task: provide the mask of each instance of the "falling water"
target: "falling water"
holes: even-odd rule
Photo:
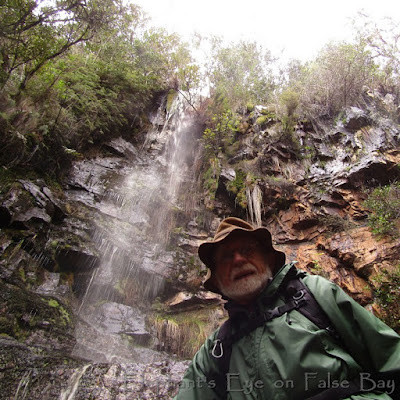
[[[59,400],[73,400],[75,399],[75,395],[79,385],[80,381],[80,380],[85,373],[87,369],[89,366],[89,364],[86,365],[76,370],[72,375],[69,380],[67,388],[60,393]]]
[[[148,132],[140,158],[127,168],[123,175],[116,175],[112,178],[91,177],[88,181],[100,181],[105,188],[97,205],[100,212],[94,221],[95,227],[92,238],[101,256],[100,264],[91,277],[80,306],[80,322],[77,327],[76,336],[78,340],[74,353],[89,360],[107,362],[153,361],[161,357],[158,353],[145,347],[136,347],[131,344],[151,346],[152,335],[147,329],[145,321],[145,311],[154,299],[162,293],[173,266],[173,255],[166,250],[169,234],[174,226],[174,214],[183,207],[180,201],[180,189],[182,182],[191,180],[192,172],[187,166],[195,151],[196,141],[193,137],[193,120],[187,116],[183,99],[178,95],[169,110],[165,113],[165,104],[162,104],[156,115],[153,116],[153,128]]]

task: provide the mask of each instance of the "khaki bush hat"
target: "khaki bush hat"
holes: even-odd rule
[[[199,256],[202,262],[207,266],[208,270],[204,286],[208,290],[216,293],[220,293],[219,289],[211,282],[212,273],[215,266],[213,256],[217,246],[224,242],[233,232],[245,232],[265,246],[265,252],[276,252],[276,268],[279,268],[285,264],[285,253],[275,250],[272,244],[272,239],[271,234],[267,228],[263,227],[254,228],[251,224],[239,218],[233,217],[228,217],[221,222],[212,241],[205,242],[200,245],[198,251]]]

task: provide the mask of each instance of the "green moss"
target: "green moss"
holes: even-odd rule
[[[256,120],[256,124],[260,126],[261,126],[267,123],[270,119],[268,115],[263,115],[259,116]]]
[[[113,287],[121,296],[125,297],[125,289],[127,284],[127,280],[125,279],[121,280],[123,281],[117,281]]]
[[[172,105],[178,94],[176,91],[171,89],[167,95],[166,108],[167,112],[170,112],[172,107]]]
[[[49,299],[48,302],[49,306],[54,307],[59,307],[59,304],[57,300],[53,299]]]
[[[69,326],[71,323],[72,322],[70,314],[62,305],[61,307],[60,305],[59,310],[63,319],[64,323],[65,326]]]
[[[249,102],[246,106],[247,112],[250,113],[253,111],[254,111],[255,106],[253,105],[255,104],[250,104]]]
[[[56,323],[60,321],[62,325],[66,326],[70,324],[71,322],[71,318],[69,313],[57,300],[52,298],[48,299],[46,298],[42,298],[50,307],[55,308],[56,308],[58,312],[55,316],[54,314],[53,321]]]
[[[26,282],[26,278],[25,271],[21,266],[18,270],[19,271],[19,275],[22,281],[25,282]]]
[[[244,171],[239,169],[235,171],[236,175],[234,180],[227,183],[226,188],[227,186],[227,190],[234,194],[237,194],[244,188],[246,176],[247,175]]]
[[[240,142],[238,141],[235,142],[226,147],[225,153],[229,159],[235,156],[238,152],[240,148]]]
[[[329,273],[326,272],[321,264],[317,261],[313,261],[313,263],[312,272],[317,275],[322,276],[328,279],[329,279]]]

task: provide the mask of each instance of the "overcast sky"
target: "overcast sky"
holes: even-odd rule
[[[153,25],[166,27],[170,32],[175,32],[187,39],[195,31],[205,34],[215,34],[224,36],[228,40],[244,39],[249,40],[256,40],[282,59],[298,58],[304,61],[313,58],[321,47],[331,40],[340,40],[350,36],[352,31],[350,24],[351,19],[356,16],[358,11],[363,11],[377,20],[388,16],[396,20],[400,20],[400,0],[336,0],[332,1],[322,0],[213,0],[130,0],[134,3],[139,5],[150,15]]]

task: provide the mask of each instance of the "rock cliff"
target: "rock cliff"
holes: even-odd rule
[[[174,393],[187,364],[182,358],[189,358],[204,339],[224,318],[222,302],[218,296],[204,290],[201,283],[206,271],[196,256],[199,243],[211,237],[220,220],[227,216],[238,216],[269,227],[278,248],[285,252],[288,260],[297,260],[299,267],[313,274],[321,274],[337,283],[359,302],[394,326],[398,305],[393,299],[399,292],[390,283],[399,278],[400,248],[397,219],[391,235],[375,235],[367,222],[371,212],[364,203],[374,188],[395,182],[400,176],[400,129],[396,117],[389,112],[388,99],[366,95],[366,109],[348,108],[337,121],[301,121],[289,132],[271,110],[258,106],[244,113],[234,138],[223,145],[213,159],[207,160],[199,140],[204,128],[193,115],[184,122],[177,117],[180,106],[161,106],[158,113],[150,116],[153,124],[140,142],[130,143],[123,139],[115,139],[87,159],[77,161],[62,187],[37,178],[9,177],[1,193],[0,218],[1,235],[0,296],[2,398],[63,399],[167,399]]]

